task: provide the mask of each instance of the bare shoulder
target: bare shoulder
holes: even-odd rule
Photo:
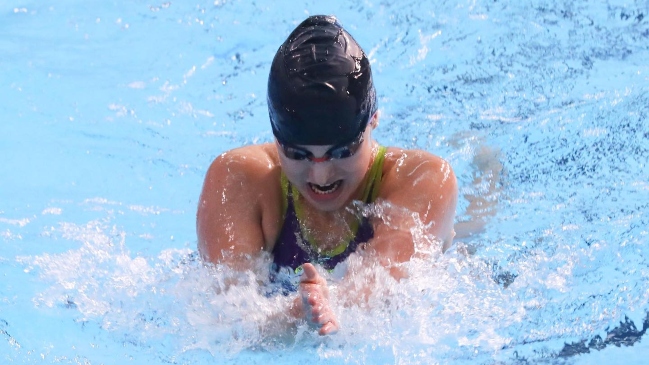
[[[277,233],[281,210],[280,166],[276,149],[272,144],[262,144],[243,147],[228,151],[218,156],[211,164],[205,177],[197,211],[197,230],[199,242],[199,249],[204,257],[213,262],[221,262],[228,252],[232,254],[253,254],[271,246]]]
[[[409,150],[393,147],[389,147],[386,153],[383,173],[382,194],[387,198],[395,194],[411,194],[419,195],[423,193],[439,192],[451,190],[456,188],[456,179],[451,165],[446,161],[440,157],[423,150]]]
[[[430,232],[435,235],[444,243],[444,247],[449,247],[455,234],[453,228],[458,191],[456,178],[452,168],[448,162],[441,158],[425,151],[419,150],[408,150],[397,148],[388,148],[385,158],[383,173],[383,177],[379,194],[379,198],[417,214],[423,223],[430,226]]]
[[[267,206],[276,206],[280,198],[280,165],[275,147],[271,144],[261,144],[242,147],[225,152],[217,157],[210,166],[206,175],[203,188],[203,195],[217,194],[216,198],[221,199],[222,203],[229,200],[235,203],[244,201],[247,206],[256,205],[262,207]]]
[[[263,144],[261,145],[253,145],[237,148],[223,153],[215,158],[208,170],[208,175],[215,175],[214,177],[218,179],[223,179],[228,178],[239,183],[250,179],[249,183],[255,183],[257,178],[265,176],[273,172],[279,173],[279,163],[276,150],[272,144]]]

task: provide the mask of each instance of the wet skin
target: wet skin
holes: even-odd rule
[[[365,139],[356,154],[348,158],[321,162],[305,160],[296,161],[286,158],[277,143],[248,146],[229,151],[216,158],[208,170],[199,202],[197,217],[198,248],[205,261],[220,264],[226,264],[238,270],[253,270],[251,257],[257,257],[262,251],[271,252],[279,234],[283,219],[280,173],[283,172],[300,193],[300,202],[306,217],[302,224],[311,232],[316,244],[323,249],[340,242],[345,235],[338,227],[347,226],[353,217],[346,209],[354,199],[359,199],[378,145],[370,136],[379,119],[376,114],[365,133]],[[390,147],[386,152],[378,198],[416,214],[446,246],[450,245],[454,236],[453,226],[457,199],[457,185],[451,166],[441,158],[419,150],[406,150]],[[408,221],[400,222],[395,216],[389,227],[380,220],[372,221],[375,237],[366,244],[362,260],[381,263],[397,278],[407,275],[394,265],[409,261],[415,252]],[[318,325],[320,334],[330,334],[339,329],[340,325],[329,304],[329,293],[326,280],[318,274],[316,267],[306,263],[301,284],[292,309],[287,309],[297,317],[307,319]],[[311,152],[316,159],[321,157],[333,146],[299,146]],[[355,279],[349,275],[342,280],[351,281]]]

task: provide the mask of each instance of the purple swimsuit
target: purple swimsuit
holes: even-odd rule
[[[356,250],[359,244],[364,243],[373,238],[374,230],[368,218],[363,217],[358,224],[355,235],[346,245],[342,245],[329,252],[321,252],[309,242],[302,230],[298,218],[300,209],[296,207],[294,195],[298,193],[282,173],[282,183],[286,206],[282,228],[272,252],[274,258],[271,273],[271,281],[282,285],[285,291],[295,291],[301,272],[301,265],[308,262],[321,265],[328,270],[333,270],[337,264],[343,261]],[[372,203],[378,194],[386,148],[381,146],[370,170],[370,174],[362,199],[366,203]]]

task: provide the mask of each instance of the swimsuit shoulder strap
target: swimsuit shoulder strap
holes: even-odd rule
[[[286,217],[286,213],[288,208],[289,202],[289,194],[290,184],[286,176],[283,171],[280,174],[280,179],[282,199],[281,198],[282,206],[282,222]]]
[[[366,203],[371,203],[375,201],[377,197],[380,190],[381,180],[382,182],[383,165],[385,160],[385,156],[387,149],[385,146],[379,146],[377,153],[369,172],[368,182],[365,186],[364,191],[362,196],[362,200]]]

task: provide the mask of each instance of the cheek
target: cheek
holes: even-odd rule
[[[280,158],[280,162],[283,173],[285,174],[289,181],[291,181],[294,183],[299,181],[304,176],[308,174],[308,164],[301,163],[301,161],[297,161],[289,160],[284,158]]]
[[[353,160],[349,161],[349,163],[341,164],[340,169],[342,171],[351,179],[360,181],[364,177],[370,162],[370,157],[360,158]]]
[[[362,174],[364,170],[362,167],[363,166],[362,161],[353,161],[353,163],[349,162],[351,163],[343,164],[338,168],[347,175],[351,175]]]

